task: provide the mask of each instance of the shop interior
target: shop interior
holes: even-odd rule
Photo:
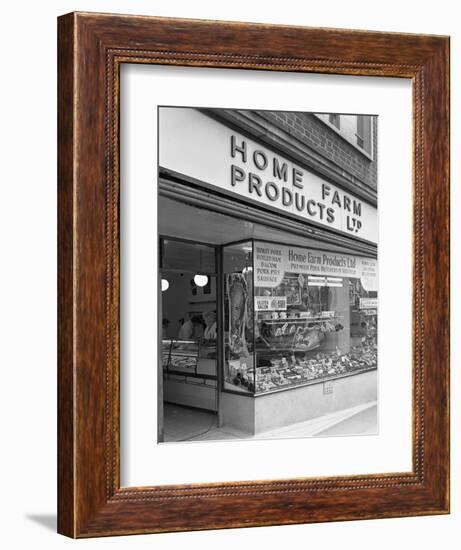
[[[304,276],[297,273],[287,273],[279,286],[273,289],[255,285],[253,275],[255,247],[262,242],[287,243],[294,246],[318,248],[319,242],[304,236],[200,208],[164,197],[159,197],[159,213],[161,296],[163,378],[162,393],[165,442],[206,440],[211,432],[214,440],[245,437],[245,433],[227,426],[220,415],[220,391],[256,397],[352,372],[376,368],[376,354],[377,314],[376,307],[362,307],[362,300],[377,300],[377,292],[366,292],[357,278]],[[272,304],[267,308],[257,309],[254,304],[263,304],[266,297]],[[277,302],[279,298],[284,307],[278,308]],[[334,251],[334,247],[328,244],[328,250]]]

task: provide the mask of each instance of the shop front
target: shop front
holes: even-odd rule
[[[216,426],[233,428],[250,437],[377,401],[377,223],[375,206],[317,174],[274,147],[203,112],[192,109],[164,108],[159,111],[159,186],[158,205],[160,297],[159,320],[162,324],[159,402],[216,414]]]

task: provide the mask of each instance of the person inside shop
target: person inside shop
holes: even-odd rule
[[[162,321],[162,337],[165,338],[163,339],[168,338],[168,328],[170,323],[169,319],[165,318],[163,318]]]
[[[200,316],[193,316],[191,320],[192,322],[193,329],[193,333],[192,337],[197,340],[203,338],[204,334],[204,322],[202,317]]]
[[[178,334],[178,339],[183,340],[188,340],[192,338],[193,331],[193,327],[191,318],[189,317],[185,322],[183,319],[183,322],[180,327]]]
[[[208,311],[203,314],[203,316],[205,323],[204,335],[203,336],[205,340],[216,340],[217,335],[216,316],[216,312],[212,311]]]
[[[192,316],[182,324],[178,334],[178,340],[186,340],[197,339],[202,337],[204,331],[202,322],[200,316]]]

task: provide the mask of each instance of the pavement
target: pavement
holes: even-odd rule
[[[261,433],[256,436],[229,426],[217,427],[217,414],[172,404],[165,404],[164,415],[164,442],[169,443],[177,442],[252,439],[272,439],[310,437],[326,437],[343,436],[374,435],[378,434],[378,419],[376,402],[371,402],[357,407],[333,413],[317,418]]]

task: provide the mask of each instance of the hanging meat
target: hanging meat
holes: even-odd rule
[[[229,346],[232,353],[239,356],[249,356],[245,333],[247,317],[248,287],[244,276],[238,272],[227,276],[227,291],[229,303]]]
[[[243,274],[245,285],[247,291],[246,308],[246,327],[249,331],[253,331],[254,320],[253,309],[254,304],[253,293],[253,273],[252,269],[243,270]]]

